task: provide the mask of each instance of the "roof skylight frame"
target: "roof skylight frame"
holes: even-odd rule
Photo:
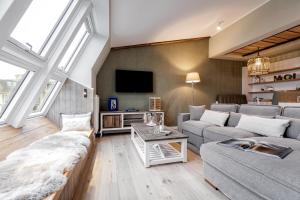
[[[56,27],[48,37],[47,40],[40,51],[40,55],[44,58],[48,58],[49,56],[52,52],[54,48],[54,47],[58,42],[61,36],[58,35],[63,35],[64,30],[66,29],[69,24],[71,19],[74,15],[80,4],[80,0],[71,0],[70,4],[64,13],[61,17],[61,18],[55,27]],[[50,43],[51,40],[53,40],[54,41]]]
[[[55,85],[53,87],[49,93],[45,98],[42,103],[39,107],[40,107],[37,112],[33,112],[30,114],[29,114],[28,118],[32,118],[42,116],[46,114],[46,111],[49,106],[50,106],[50,102],[52,102],[56,96],[56,94],[60,89],[62,85],[62,82],[58,80],[54,79],[51,78],[51,79],[56,81]]]
[[[80,0],[69,0],[68,4],[61,15],[56,23],[46,38],[46,39],[38,52],[31,50],[30,45],[26,45],[11,37],[9,37],[8,41],[17,47],[40,59],[41,60],[47,60],[51,52],[53,51],[54,47],[57,43],[63,32],[66,28],[67,27],[69,22],[73,16],[80,4]]]
[[[50,102],[56,97],[56,93],[59,92],[62,85],[62,82],[61,82],[57,80],[56,80],[57,82],[52,90],[49,94],[46,100],[47,101],[45,101],[40,113],[43,114],[45,114],[46,109],[50,106]]]
[[[18,102],[20,98],[24,95],[24,90],[25,92],[28,87],[28,86],[33,78],[35,74],[35,72],[30,70],[26,77],[22,82],[22,83],[18,89],[15,93],[13,98],[11,98],[9,103],[7,105],[4,112],[2,114],[0,120],[0,125],[2,125],[6,123],[6,120],[7,118],[10,114],[14,107],[18,105]]]
[[[66,73],[68,73],[69,72],[72,65],[77,56],[79,56],[79,52],[80,52],[83,47],[84,49],[84,44],[87,42],[88,38],[90,35],[91,34],[87,31],[83,36],[73,52],[70,58],[69,58],[67,63],[63,71]]]
[[[11,92],[11,94],[8,99],[7,102],[6,101],[3,107],[1,111],[0,109],[0,119],[5,112],[7,108],[15,96],[21,86],[28,76],[31,71],[25,69],[26,71],[26,72],[23,76],[21,80],[19,81],[15,87]],[[17,67],[19,67],[18,65]]]
[[[8,36],[1,49],[0,50],[0,59],[17,66],[26,69],[28,73],[26,77],[22,82],[10,102],[5,111],[0,119],[0,126],[3,122],[19,128],[25,119],[30,115],[30,108],[35,98],[31,95],[31,91],[37,94],[46,78],[47,77],[59,81],[53,89],[39,115],[46,115],[64,83],[66,79],[70,74],[74,67],[76,67],[76,63],[82,54],[85,48],[88,44],[94,32],[93,19],[89,18],[92,13],[93,4],[91,0],[86,1],[74,0],[72,6],[65,14],[62,20],[55,25],[56,29],[55,31],[51,31],[51,36],[47,37],[47,45],[43,44],[43,49],[47,48],[47,53],[43,56],[36,54],[37,48],[34,48],[35,51],[30,51],[30,47],[19,42]],[[57,64],[72,40],[75,36],[77,27],[80,27],[85,21],[88,25],[89,35],[79,50],[77,50],[75,58],[73,60],[68,73],[62,71],[56,70]],[[40,47],[48,32],[48,28],[41,40],[36,41],[36,47]],[[22,42],[26,41],[26,37],[20,37]],[[56,20],[52,20],[51,27],[49,31]],[[57,12],[56,19],[61,12]],[[31,30],[36,30],[36,26]],[[64,43],[64,47],[60,45]],[[41,74],[43,77],[39,78]],[[37,84],[34,83],[38,80]],[[65,1],[66,4],[69,1]]]
[[[26,70],[26,71],[22,77],[22,79],[18,81],[17,85],[15,87],[11,92],[11,94],[8,99],[5,103],[2,110],[0,110],[0,123],[1,125],[5,120],[6,119],[2,120],[4,113],[6,113],[9,106],[11,105],[12,101],[16,101],[19,100],[15,98],[19,98],[17,96],[21,95],[34,75],[36,71],[36,70],[26,66],[25,68],[25,66],[26,64],[8,58],[1,54],[3,53],[1,50],[0,55],[0,60],[16,67]]]
[[[51,38],[58,28],[58,27],[62,22],[64,18],[66,18],[67,13],[69,10],[71,6],[74,2],[76,0],[69,0],[69,2],[67,6],[64,10],[63,12],[56,23],[53,28],[48,35],[46,39],[38,52],[38,53],[40,56],[49,42]]]
[[[68,47],[65,51],[58,64],[57,65],[57,69],[62,72],[64,73],[68,73],[70,72],[75,61],[81,54],[83,50],[92,36],[94,32],[93,23],[90,13],[83,22],[79,25],[79,31],[82,26],[85,26],[86,30],[86,31],[80,39],[79,43],[77,44],[67,61],[65,65],[62,69],[60,66],[61,62],[66,54],[70,47],[72,42],[73,42],[77,35],[78,34],[74,34],[72,38],[70,38],[71,42]]]
[[[40,115],[42,112],[43,108],[49,97],[56,87],[59,81],[58,81],[54,79],[48,79],[47,83],[43,89],[40,93],[38,97],[40,97],[40,96],[45,89],[46,89],[47,85],[50,81],[55,81],[55,82],[51,88],[50,87],[49,91],[41,102],[39,102],[40,104],[38,106],[37,111],[33,111],[32,109],[32,114],[31,112],[30,116],[36,115]]]

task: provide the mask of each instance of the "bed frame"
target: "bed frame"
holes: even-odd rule
[[[91,142],[86,155],[78,162],[72,170],[65,173],[65,175],[68,179],[67,182],[63,188],[44,199],[45,200],[66,200],[77,199],[81,199],[81,197],[85,188],[87,182],[88,182],[87,178],[88,178],[91,171],[91,165],[93,161],[94,154],[96,145],[95,141],[95,137],[94,130],[93,130],[89,132],[89,138]]]

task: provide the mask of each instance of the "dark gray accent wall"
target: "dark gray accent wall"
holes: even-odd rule
[[[107,97],[116,95],[119,99],[119,108],[122,110],[129,107],[134,107],[143,110],[148,109],[148,98],[152,96],[161,96],[163,108],[166,114],[166,123],[169,125],[176,125],[176,117],[178,112],[187,112],[188,105],[192,103],[192,92],[190,84],[185,83],[186,73],[195,71],[200,73],[201,82],[195,85],[195,105],[201,105],[203,104],[208,105],[214,102],[217,94],[241,94],[242,88],[242,67],[245,63],[241,62],[222,60],[208,59],[208,39],[201,39],[176,43],[121,49],[112,49],[97,76],[97,94],[99,94],[101,101],[101,110],[107,109]],[[154,92],[150,94],[118,93],[115,92],[115,69],[140,70],[154,71]]]
[[[61,114],[81,114],[91,112],[93,112],[93,90],[85,87],[82,85],[72,80],[68,79],[67,79],[61,89],[54,102],[51,106],[47,114],[47,118],[53,122],[59,127],[61,127]],[[84,98],[84,89],[87,89],[87,98]]]

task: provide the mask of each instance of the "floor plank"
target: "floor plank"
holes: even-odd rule
[[[188,153],[188,163],[178,163],[155,166],[149,168],[145,168],[140,159],[132,143],[128,134],[117,135],[105,136],[97,141],[94,165],[91,178],[85,194],[83,195],[85,200],[122,200],[126,199],[131,200],[139,199],[148,200],[208,200],[220,200],[227,199],[223,194],[216,190],[204,181],[202,170],[202,162],[200,157],[190,151]]]

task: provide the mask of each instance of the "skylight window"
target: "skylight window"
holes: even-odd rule
[[[50,95],[53,91],[55,87],[58,82],[58,81],[51,79],[50,79],[47,84],[45,88],[41,94],[40,95],[34,106],[32,113],[37,113],[41,112]]]
[[[3,116],[2,115],[9,103],[12,99],[23,81],[27,75],[28,71],[24,69],[11,64],[7,63],[3,61],[0,61],[0,116]]]
[[[12,33],[11,37],[16,40],[20,43],[26,46],[35,53],[40,54],[45,46],[69,7],[73,0],[33,0],[29,7],[21,19]]]
[[[90,35],[86,26],[85,23],[80,27],[80,28],[70,45],[64,55],[61,61],[58,66],[59,69],[64,71],[67,72],[68,72],[72,64],[79,52],[82,48],[86,41],[89,35]]]

